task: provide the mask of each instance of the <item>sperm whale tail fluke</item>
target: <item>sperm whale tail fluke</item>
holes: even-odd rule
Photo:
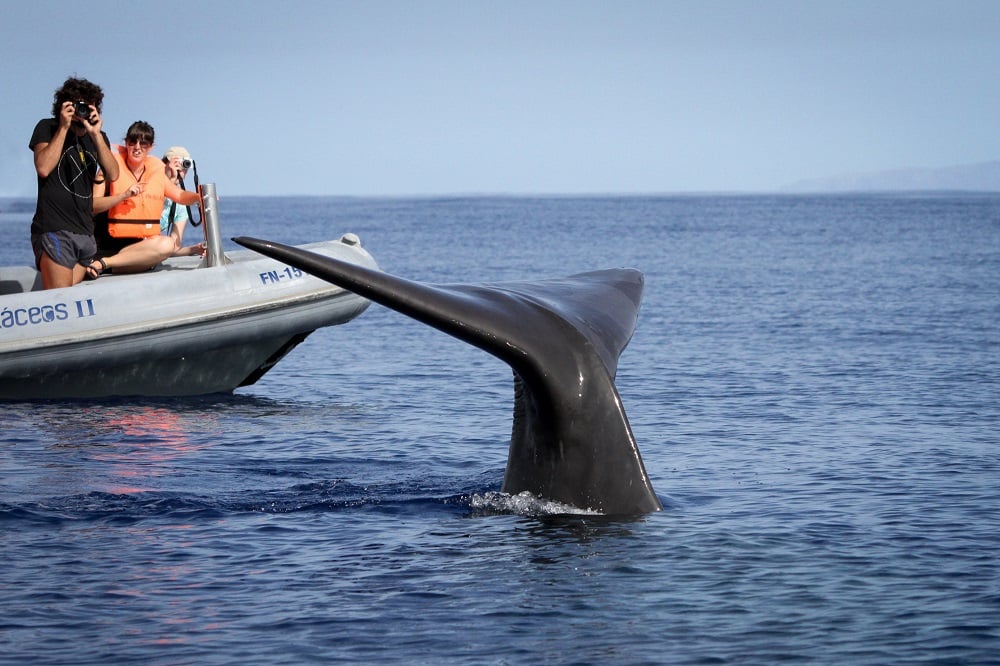
[[[555,279],[484,284],[431,285],[412,281],[289,246],[241,236],[233,241],[307,272],[417,320],[486,351],[509,364],[514,374],[514,417],[503,491],[513,494],[527,491],[538,497],[578,507],[616,515],[648,513],[662,508],[648,477],[615,384],[618,360],[635,328],[643,287],[643,274],[631,269],[602,270]]]

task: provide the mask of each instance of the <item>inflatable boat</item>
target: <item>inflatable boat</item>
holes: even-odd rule
[[[204,225],[208,250],[205,257],[171,257],[152,271],[127,275],[102,275],[99,279],[63,289],[42,290],[39,272],[31,267],[0,268],[0,400],[100,398],[114,396],[185,396],[227,392],[255,383],[285,355],[317,328],[345,323],[362,313],[370,305],[366,299],[249,249],[223,254],[213,185],[202,185]],[[337,239],[300,246],[304,249],[374,269],[378,265],[353,233]]]

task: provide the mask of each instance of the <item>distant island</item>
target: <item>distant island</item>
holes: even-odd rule
[[[1000,191],[1000,160],[941,168],[905,168],[879,172],[841,175],[827,178],[818,178],[796,181],[782,188],[786,192],[832,192],[915,191],[941,190],[956,191]]]

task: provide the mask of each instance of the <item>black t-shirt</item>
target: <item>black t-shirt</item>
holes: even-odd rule
[[[32,234],[63,230],[89,235],[94,234],[93,209],[93,188],[96,175],[100,169],[96,147],[90,134],[79,137],[71,127],[66,136],[62,154],[56,167],[46,178],[38,177],[38,193],[36,210],[31,227]],[[39,121],[34,130],[29,146],[33,150],[37,144],[51,142],[58,128],[58,119],[48,118]],[[107,136],[103,131],[102,137],[106,144],[111,146]]]

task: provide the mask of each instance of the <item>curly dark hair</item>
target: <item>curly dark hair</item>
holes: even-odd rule
[[[55,91],[52,112],[54,117],[59,117],[64,102],[69,101],[73,102],[84,101],[95,106],[100,113],[104,96],[101,87],[85,79],[69,77],[59,89]]]

